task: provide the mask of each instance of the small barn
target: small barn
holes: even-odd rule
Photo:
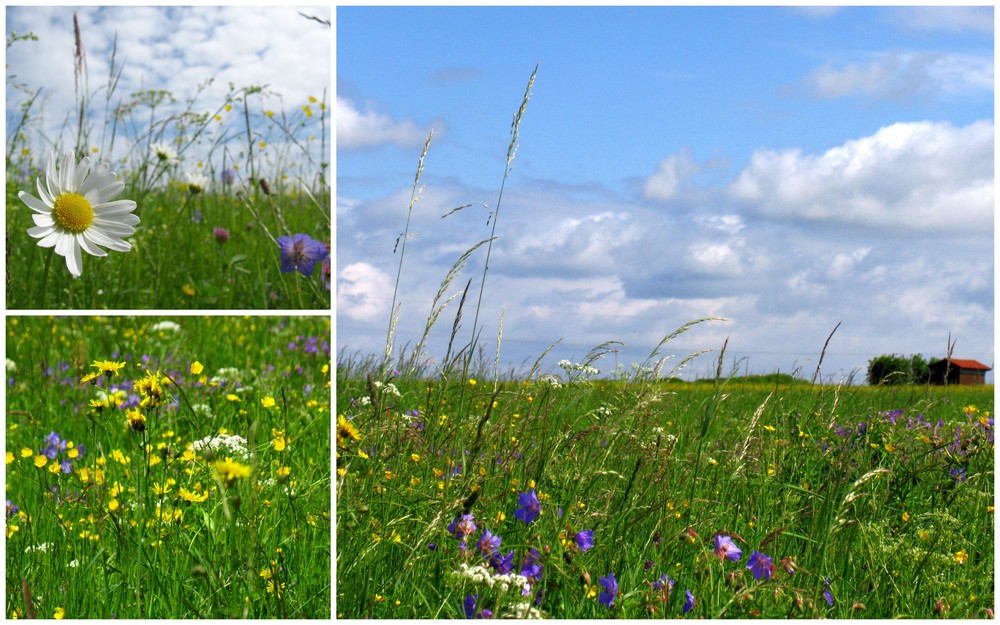
[[[930,383],[935,384],[964,385],[980,385],[985,383],[985,374],[992,368],[975,360],[961,359],[939,359],[929,364],[930,374]]]

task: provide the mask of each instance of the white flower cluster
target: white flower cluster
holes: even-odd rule
[[[175,322],[169,321],[162,321],[153,325],[150,329],[151,332],[164,332],[162,331],[178,332],[181,330],[181,326]]]
[[[206,449],[210,449],[217,453],[221,452],[235,458],[245,459],[249,454],[247,447],[247,441],[242,437],[237,435],[217,434],[192,442],[192,449],[197,452],[202,452]]]
[[[221,382],[240,381],[242,375],[239,369],[231,367],[225,367],[218,370],[215,376],[210,379],[210,383],[217,384]]]
[[[373,386],[379,390],[384,389],[385,393],[398,398],[401,396],[400,392],[396,386],[392,383],[383,383],[379,381],[374,381]],[[357,402],[362,406],[369,406],[371,403],[371,399],[368,395],[357,398]]]
[[[592,366],[580,363],[572,363],[568,360],[564,359],[558,362],[558,366],[564,370],[571,377],[574,372],[579,373],[585,376],[591,376],[600,374],[601,371]]]
[[[9,358],[5,358],[5,365],[7,374],[12,374],[16,372],[17,368],[15,362]]]
[[[500,594],[504,594],[512,590],[517,591],[521,597],[529,596],[531,592],[531,585],[527,578],[518,574],[495,575],[486,567],[481,564],[470,566],[466,563],[461,563],[459,570],[451,572],[455,577],[473,584],[499,590]],[[503,615],[504,618],[534,619],[543,619],[542,613],[536,608],[532,606],[530,599],[510,605],[510,612]]]

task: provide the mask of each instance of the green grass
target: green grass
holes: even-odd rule
[[[337,614],[346,617],[462,617],[465,596],[480,594],[478,608],[509,613],[519,599],[454,576],[462,564],[487,562],[472,546],[486,529],[502,537],[501,556],[513,549],[515,574],[530,548],[540,553],[543,574],[530,590],[542,591],[540,611],[555,618],[628,618],[681,616],[686,588],[697,601],[686,617],[919,618],[981,618],[993,604],[993,387],[847,387],[741,384],[735,379],[720,387],[632,381],[582,381],[557,387],[548,382],[398,378],[389,385],[369,384],[362,370],[348,365],[338,370],[338,410],[359,430],[360,441],[338,428],[337,493]],[[479,527],[464,553],[447,528],[466,509]],[[541,515],[528,525],[515,518],[519,495],[534,488],[541,502]],[[754,549],[769,556],[777,568],[770,580],[755,580],[745,565]],[[715,533],[729,535],[744,552],[739,562],[722,561],[713,554]],[[615,574],[620,592],[610,609],[598,603],[600,577]],[[594,547],[583,553],[571,546],[574,533],[594,529]],[[677,582],[671,594],[652,590],[652,584],[664,573]],[[831,607],[823,598],[826,577],[835,602]]]
[[[318,262],[312,276],[280,272],[280,247],[271,239],[303,232],[318,240],[329,240],[329,194],[317,198],[304,194],[265,195],[259,192],[240,196],[219,192],[194,194],[177,185],[147,193],[136,212],[142,221],[131,238],[132,250],[126,253],[110,251],[107,257],[83,256],[83,275],[76,280],[67,270],[64,259],[28,236],[32,211],[16,197],[19,189],[35,193],[33,186],[7,181],[6,225],[8,234],[7,305],[16,309],[329,309],[331,293],[323,281],[323,269]],[[225,243],[216,242],[215,228],[225,228],[230,236]],[[135,199],[127,188],[120,198]]]
[[[5,608],[7,617],[126,618],[328,618],[330,614],[330,491],[329,318],[176,317],[177,330],[161,324],[166,319],[147,317],[9,317],[7,322],[6,493],[7,498]],[[221,433],[244,437],[246,454],[192,444]],[[159,372],[166,399],[160,406],[154,400],[135,407],[145,397],[135,383]],[[81,382],[96,360],[125,364],[119,373]],[[137,409],[147,419],[144,431],[128,429],[126,415]],[[248,475],[225,476],[225,459],[230,456]]]

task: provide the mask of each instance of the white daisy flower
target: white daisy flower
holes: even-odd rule
[[[53,247],[56,254],[65,257],[69,272],[75,277],[82,275],[82,250],[93,256],[106,256],[107,252],[98,246],[121,252],[128,252],[132,246],[123,238],[133,235],[140,220],[133,212],[137,205],[131,200],[110,201],[124,190],[124,183],[120,181],[107,163],[101,163],[91,170],[91,157],[84,157],[74,168],[72,155],[67,153],[62,156],[57,170],[54,153],[50,151],[44,185],[40,178],[35,182],[40,199],[22,190],[17,196],[35,213],[32,217],[36,226],[27,230],[31,237],[39,239],[38,246]]]
[[[179,160],[177,151],[167,144],[161,143],[154,143],[150,146],[153,154],[160,161],[170,164],[178,162]]]
[[[208,186],[209,182],[208,178],[203,173],[195,171],[187,173],[188,182],[187,186],[189,191],[193,194],[197,194],[206,190]]]

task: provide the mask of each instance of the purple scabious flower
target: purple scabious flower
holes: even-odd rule
[[[598,598],[598,602],[610,609],[619,591],[619,587],[613,572],[599,579],[600,585],[605,589],[600,594]]]
[[[502,540],[500,536],[494,536],[487,528],[476,544],[477,549],[483,556],[489,556],[497,552],[500,546]]]
[[[303,276],[312,276],[316,263],[325,260],[329,255],[329,251],[324,243],[313,239],[306,234],[296,234],[292,237],[284,236],[278,237],[277,242],[281,251],[281,271],[286,274],[298,270]]]
[[[721,560],[728,559],[734,562],[739,561],[742,555],[742,551],[732,540],[730,536],[718,534],[715,537],[715,553]]]
[[[682,609],[685,614],[689,612],[694,606],[695,602],[695,598],[692,592],[688,588],[685,591],[685,602]]]
[[[776,568],[770,557],[760,552],[755,550],[750,557],[746,568],[750,570],[756,580],[769,580],[773,572]]]
[[[574,534],[574,540],[578,548],[584,553],[594,546],[593,536],[594,532],[593,530],[584,530]]]
[[[518,497],[518,504],[522,507],[514,512],[516,518],[527,524],[531,523],[540,513],[540,503],[534,489],[526,493],[521,493]]]

